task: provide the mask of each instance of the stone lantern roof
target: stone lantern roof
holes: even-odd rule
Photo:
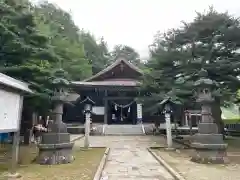
[[[195,86],[197,87],[202,86],[206,87],[207,85],[207,87],[216,86],[218,85],[217,82],[208,78],[208,72],[204,69],[202,68],[199,73],[199,75],[200,79],[195,82],[194,85]]]
[[[64,70],[63,69],[60,69],[56,70],[54,74],[54,78],[52,82],[54,84],[52,85],[62,86],[66,86],[70,84],[70,82],[65,78],[65,74],[66,74]]]

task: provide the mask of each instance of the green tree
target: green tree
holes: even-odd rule
[[[56,62],[58,59],[48,42],[48,37],[43,35],[37,30],[35,18],[32,12],[32,7],[27,0],[23,1],[5,0],[0,2],[1,15],[0,32],[1,37],[0,42],[1,42],[0,55],[0,71],[6,74],[33,84],[37,87],[45,86],[45,88],[38,88],[36,89],[38,93],[42,93],[45,94],[45,89],[49,84],[48,78],[50,75],[50,63]]]
[[[214,118],[219,127],[219,129],[222,133],[223,125],[221,118],[221,111],[220,106],[227,102],[232,102],[240,83],[237,77],[239,74],[239,53],[237,53],[240,44],[240,28],[238,19],[231,16],[227,13],[218,13],[212,7],[205,13],[197,13],[197,15],[193,21],[189,23],[183,22],[184,27],[170,30],[167,33],[158,35],[152,47],[152,59],[147,65],[152,69],[152,73],[158,76],[149,76],[153,78],[149,84],[150,88],[154,84],[158,84],[155,87],[156,91],[164,93],[174,92],[174,95],[186,102],[194,93],[189,93],[193,87],[193,82],[198,79],[198,73],[201,68],[208,70],[209,78],[218,82],[219,88],[215,91],[213,93],[215,97],[215,102],[212,108]]]
[[[103,38],[100,39],[100,43],[98,43],[94,36],[89,32],[82,30],[80,33],[80,38],[84,45],[85,54],[88,60],[89,60],[89,64],[93,65],[92,66],[92,73],[95,74],[97,73],[106,67],[109,63],[110,57],[109,59],[109,54],[108,50],[107,45]]]
[[[112,58],[113,58],[120,54],[124,54],[127,58],[129,62],[137,66],[140,66],[141,62],[140,60],[140,56],[139,53],[137,53],[135,49],[131,47],[126,45],[123,45],[119,44],[121,45],[116,45],[111,53]]]
[[[47,2],[44,2],[35,7],[35,13],[37,17],[38,23],[38,29],[43,33],[50,37],[50,43],[52,46],[54,51],[59,57],[60,62],[55,63],[51,64],[53,68],[61,66],[64,70],[68,72],[69,79],[74,80],[80,80],[86,78],[92,74],[91,68],[91,64],[88,63],[88,60],[85,55],[83,42],[81,40],[79,33],[80,33],[78,27],[74,23],[70,14],[67,12],[52,4]]]
[[[21,0],[17,1],[13,0],[0,0],[0,10],[1,14],[0,19],[0,41],[1,45],[0,52],[0,72],[29,83],[31,88],[36,92],[33,95],[25,96],[24,101],[23,118],[30,122],[31,117],[33,111],[36,111],[44,115],[51,105],[50,96],[52,92],[51,89],[51,83],[49,78],[51,75],[51,64],[56,63],[59,59],[49,42],[49,37],[43,34],[38,30],[34,13],[34,9],[28,0]],[[27,126],[23,127],[24,135],[26,138],[28,135],[26,128],[31,128],[31,122]]]

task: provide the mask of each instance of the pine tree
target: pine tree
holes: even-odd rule
[[[214,118],[219,126],[219,130],[223,130],[223,124],[221,118],[221,111],[220,106],[225,103],[230,101],[231,103],[233,97],[238,89],[240,81],[238,80],[240,64],[238,61],[239,55],[236,50],[238,50],[240,46],[240,23],[238,19],[231,16],[227,13],[218,13],[212,7],[205,13],[198,13],[195,19],[189,23],[183,23],[183,27],[181,28],[169,30],[167,33],[158,35],[154,43],[152,55],[152,60],[148,63],[156,75],[152,77],[152,82],[159,85],[156,87],[157,91],[162,93],[175,92],[174,95],[186,102],[194,97],[192,90],[194,90],[193,84],[198,78],[198,73],[201,68],[208,70],[209,78],[218,82],[219,86],[217,90],[213,92],[215,99],[215,103],[212,109]]]

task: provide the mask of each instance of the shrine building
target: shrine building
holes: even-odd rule
[[[92,109],[92,119],[93,123],[110,124],[137,124],[147,122],[152,123],[154,118],[148,115],[143,113],[142,108],[142,104],[136,103],[136,98],[140,95],[140,91],[141,79],[143,75],[142,70],[137,67],[129,62],[125,57],[120,55],[116,58],[115,62],[98,73],[89,78],[82,81],[75,81],[71,82],[71,88],[74,92],[78,94],[78,98],[71,102],[73,105],[68,104],[64,106],[64,113],[63,118],[64,122],[69,123],[84,123],[84,113],[83,113],[85,101],[89,100],[94,102]]]

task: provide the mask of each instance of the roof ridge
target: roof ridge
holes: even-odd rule
[[[126,64],[132,69],[136,71],[141,74],[143,74],[143,71],[139,68],[134,65],[127,60],[125,56],[121,55],[117,55],[119,56],[116,56],[115,61],[116,62],[114,62],[110,65],[96,74],[82,81],[89,81],[107,72],[118,65],[122,62],[124,62]]]

